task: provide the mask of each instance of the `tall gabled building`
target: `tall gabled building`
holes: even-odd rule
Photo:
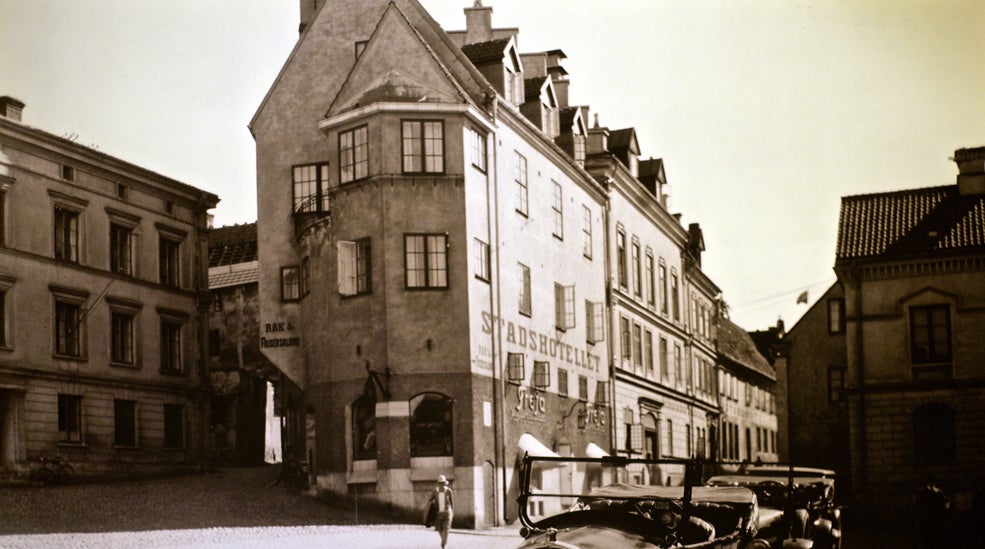
[[[492,29],[487,7],[467,8],[467,31],[447,35],[416,1],[330,1],[307,14],[298,43],[250,125],[257,143],[259,254],[261,350],[301,392],[309,439],[293,448],[293,457],[308,456],[319,490],[417,513],[439,473],[455,481],[457,525],[480,526],[516,519],[516,469],[524,452],[579,455],[610,446],[605,312],[604,189],[553,140],[561,130],[556,91],[547,76],[553,53],[522,60],[516,49],[516,31]],[[555,485],[586,482],[585,473],[548,470],[534,480]],[[530,91],[525,85],[527,63],[535,70]]]

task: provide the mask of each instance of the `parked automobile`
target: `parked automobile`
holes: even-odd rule
[[[768,542],[758,539],[760,511],[756,493],[745,486],[707,486],[700,484],[703,463],[691,460],[646,460],[608,456],[596,458],[535,457],[527,455],[523,461],[518,502],[524,540],[518,547],[522,549],[621,547],[640,549],[679,547],[689,549],[739,549],[769,547]],[[682,486],[662,486],[656,483],[669,471],[681,472]]]
[[[717,475],[708,479],[707,485],[714,487],[745,487],[756,493],[759,509],[759,521],[757,539],[766,542],[751,547],[782,549],[840,549],[842,537],[841,510],[835,503],[835,472],[831,470],[803,467],[776,463],[762,464],[741,464],[735,472]]]

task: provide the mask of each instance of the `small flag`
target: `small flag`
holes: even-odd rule
[[[804,303],[804,304],[808,303],[808,292],[804,290],[798,297],[796,302],[797,304]]]

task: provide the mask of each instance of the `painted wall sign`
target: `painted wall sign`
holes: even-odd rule
[[[293,347],[300,347],[300,337],[280,337],[276,335],[272,337],[265,336],[260,338],[260,348]],[[289,322],[264,323],[264,334],[277,334],[285,332],[294,332],[294,326]]]
[[[531,411],[535,415],[546,413],[546,400],[544,396],[538,392],[531,392],[526,386],[520,385],[517,388],[517,396],[518,402],[516,406],[516,411]]]
[[[535,331],[524,326],[483,311],[482,315],[483,321],[482,331],[487,334],[492,334],[493,326],[497,325],[501,332],[505,331],[505,342],[536,352],[543,356],[558,359],[576,367],[599,372],[600,357],[589,352],[585,349],[579,348],[566,343],[553,336]]]

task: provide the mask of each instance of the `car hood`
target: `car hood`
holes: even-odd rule
[[[655,549],[659,547],[638,534],[604,526],[594,525],[558,529],[553,542],[547,533],[542,533],[530,536],[517,549],[605,549],[623,547],[630,547],[636,549]]]

